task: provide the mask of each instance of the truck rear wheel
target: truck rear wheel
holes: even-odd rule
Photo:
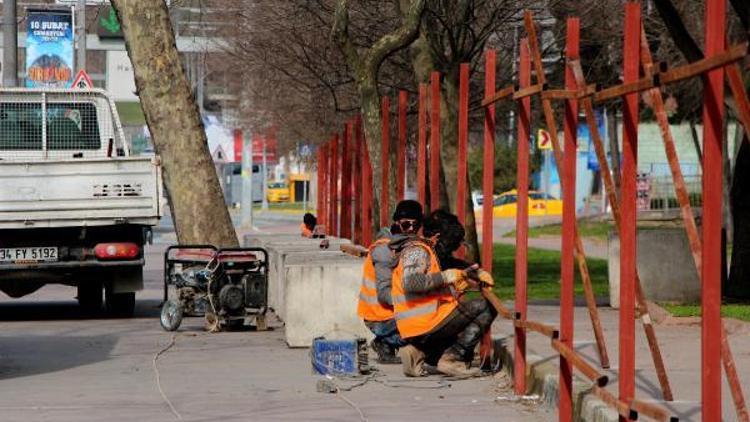
[[[135,306],[135,292],[118,293],[114,293],[109,289],[105,289],[106,301],[106,309],[108,314],[120,317],[130,317],[133,315]]]
[[[103,302],[102,297],[102,284],[97,282],[89,281],[80,283],[77,287],[77,297],[82,313],[89,315],[93,315],[98,313],[101,311]]]

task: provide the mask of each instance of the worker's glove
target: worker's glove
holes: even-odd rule
[[[468,278],[466,274],[463,270],[455,269],[450,269],[442,271],[442,275],[446,285],[450,285],[454,286],[457,291],[464,291],[469,287]]]
[[[485,285],[490,286],[494,286],[494,281],[492,275],[488,272],[482,269],[478,269],[478,277],[480,282]]]

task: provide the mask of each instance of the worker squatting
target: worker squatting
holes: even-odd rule
[[[393,218],[393,225],[380,231],[375,242],[370,247],[364,265],[358,305],[358,315],[375,336],[371,346],[376,351],[379,363],[401,363],[406,376],[425,376],[431,367],[441,373],[452,376],[468,376],[478,374],[479,368],[471,368],[475,348],[496,316],[496,311],[484,298],[468,299],[463,294],[476,280],[491,287],[494,283],[489,273],[453,256],[453,252],[459,248],[466,232],[457,217],[443,210],[438,210],[424,218],[421,204],[412,200],[404,200],[397,205]],[[311,236],[315,222],[308,218],[303,225],[303,235]]]

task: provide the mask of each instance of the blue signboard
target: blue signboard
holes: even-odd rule
[[[580,147],[584,142],[587,148],[587,166],[589,170],[595,171],[599,171],[600,167],[593,142],[593,139],[590,135],[589,128],[585,121],[579,123],[577,133],[578,142]],[[601,110],[595,110],[595,114],[598,131],[602,140],[605,141],[607,138],[604,116]]]
[[[27,18],[26,63],[26,87],[33,88],[65,88],[71,86],[73,75],[73,35],[72,16],[70,12],[64,11],[29,10]]]

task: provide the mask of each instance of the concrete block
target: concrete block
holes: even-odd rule
[[[688,303],[700,301],[700,280],[694,264],[686,234],[683,229],[658,228],[638,230],[637,239],[638,270],[645,294],[648,300],[656,302],[681,302]],[[609,271],[610,305],[615,308],[619,308],[620,267],[620,255],[619,238],[616,232],[611,232],[609,239]]]
[[[309,347],[315,337],[342,338],[357,336],[366,337],[369,341],[373,337],[371,333],[357,316],[357,308],[362,266],[362,260],[344,255],[343,257],[324,257],[314,260],[304,254],[288,255],[285,266],[284,297],[285,332],[287,344],[291,347]]]

